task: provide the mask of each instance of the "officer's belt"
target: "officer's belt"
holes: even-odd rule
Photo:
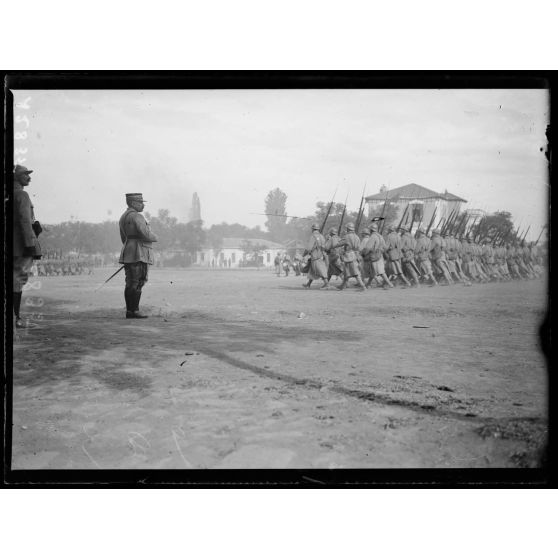
[[[138,236],[131,235],[126,237],[128,241],[129,240],[142,240],[143,238],[139,236]]]

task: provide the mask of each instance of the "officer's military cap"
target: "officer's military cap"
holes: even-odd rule
[[[143,199],[142,193],[127,193],[126,196],[126,201],[127,203],[136,202],[144,203],[147,201]]]
[[[14,169],[14,175],[27,174],[29,174],[33,172],[33,170],[29,170],[27,167],[17,164]]]

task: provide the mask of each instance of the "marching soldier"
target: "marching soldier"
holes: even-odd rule
[[[372,279],[376,279],[379,285],[383,283],[383,288],[385,289],[394,287],[390,281],[385,271],[384,256],[383,256],[386,246],[384,238],[379,234],[377,224],[373,222],[369,228],[371,234],[366,244],[362,247],[361,252],[365,262],[370,261],[372,268],[372,273],[367,285],[367,286],[371,286]]]
[[[139,312],[139,305],[142,289],[148,278],[148,265],[153,265],[152,243],[157,241],[157,237],[152,233],[148,224],[141,214],[144,208],[145,201],[141,193],[126,194],[126,200],[128,208],[121,217],[119,222],[120,234],[123,245],[118,263],[124,264],[125,274],[125,289],[124,294],[126,305],[126,319],[148,318]]]
[[[33,260],[41,257],[40,247],[37,238],[42,230],[39,223],[35,219],[31,202],[28,194],[23,190],[31,181],[30,173],[34,172],[21,165],[16,165],[14,169],[13,182],[13,231],[14,235],[13,244],[13,307],[16,328],[22,328],[26,326],[20,315],[20,310],[23,288],[27,282],[33,264]]]
[[[363,282],[367,280],[365,287],[369,288],[374,276],[371,262],[365,258],[363,253],[364,249],[367,244],[370,237],[371,230],[366,227],[362,230],[360,244],[358,252],[357,259],[359,263],[359,269]]]
[[[440,234],[440,229],[435,229],[432,233],[431,245],[430,250],[432,260],[436,269],[437,270],[442,273],[446,280],[448,285],[452,285],[454,283],[450,276],[445,253],[445,243]]]
[[[303,254],[303,257],[308,255],[310,259],[308,272],[307,273],[308,282],[303,284],[303,288],[310,288],[312,281],[318,279],[322,279],[323,284],[320,288],[328,288],[327,270],[324,258],[325,239],[320,232],[320,226],[315,223],[311,227],[312,231],[312,235],[309,240],[306,248]]]
[[[395,275],[397,280],[398,277],[404,282],[406,286],[410,287],[411,285],[403,273],[401,262],[401,239],[394,226],[390,226],[388,229],[388,234],[386,240],[386,250],[393,275]]]
[[[328,238],[325,245],[325,251],[328,256],[328,282],[330,281],[332,276],[342,277],[344,272],[344,266],[341,257],[342,248],[337,247],[340,241],[336,227],[331,227],[328,232]]]
[[[438,283],[433,274],[430,258],[431,246],[431,241],[426,234],[424,229],[421,225],[417,231],[417,239],[414,250],[419,266],[421,272],[424,277],[430,278],[432,285],[438,286]]]
[[[343,246],[344,250],[342,255],[342,259],[344,266],[343,283],[338,287],[338,290],[343,290],[346,286],[349,279],[353,277],[355,278],[362,291],[367,290],[361,278],[357,254],[360,250],[360,239],[355,233],[354,223],[348,223],[345,228],[346,232],[345,236],[341,239],[337,245],[338,247]]]
[[[402,231],[401,240],[401,250],[403,271],[409,274],[418,288],[419,286],[419,273],[414,262],[415,249],[416,241],[412,236],[409,229],[405,227],[401,227],[400,230]]]

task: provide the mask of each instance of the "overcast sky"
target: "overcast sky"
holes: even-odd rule
[[[510,210],[517,224],[532,224],[530,237],[534,239],[547,219],[547,162],[541,149],[546,147],[545,129],[550,115],[546,90],[242,90],[58,91],[15,91],[14,117],[28,116],[29,124],[15,121],[15,132],[27,131],[27,138],[15,140],[15,147],[27,148],[24,164],[35,171],[29,188],[39,221],[52,224],[73,218],[93,222],[118,218],[125,208],[125,192],[142,192],[148,201],[145,209],[154,215],[162,207],[186,222],[194,191],[200,196],[202,218],[207,225],[223,222],[263,226],[267,217],[252,214],[264,212],[265,195],[277,186],[287,194],[287,213],[304,216],[313,213],[317,200],[329,201],[336,188],[339,203],[349,194],[349,209],[357,210],[365,181],[368,194],[376,194],[383,183],[391,189],[413,182],[436,191],[449,191],[470,201],[468,206],[488,210]],[[29,109],[16,106],[27,98]]]

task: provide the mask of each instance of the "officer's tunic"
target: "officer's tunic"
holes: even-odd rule
[[[119,222],[120,234],[123,245],[118,263],[125,264],[126,280],[126,286],[135,288],[139,290],[147,282],[148,272],[148,265],[154,264],[152,249],[152,243],[157,241],[157,237],[152,233],[148,224],[143,216],[133,208],[129,207],[121,217]]]

